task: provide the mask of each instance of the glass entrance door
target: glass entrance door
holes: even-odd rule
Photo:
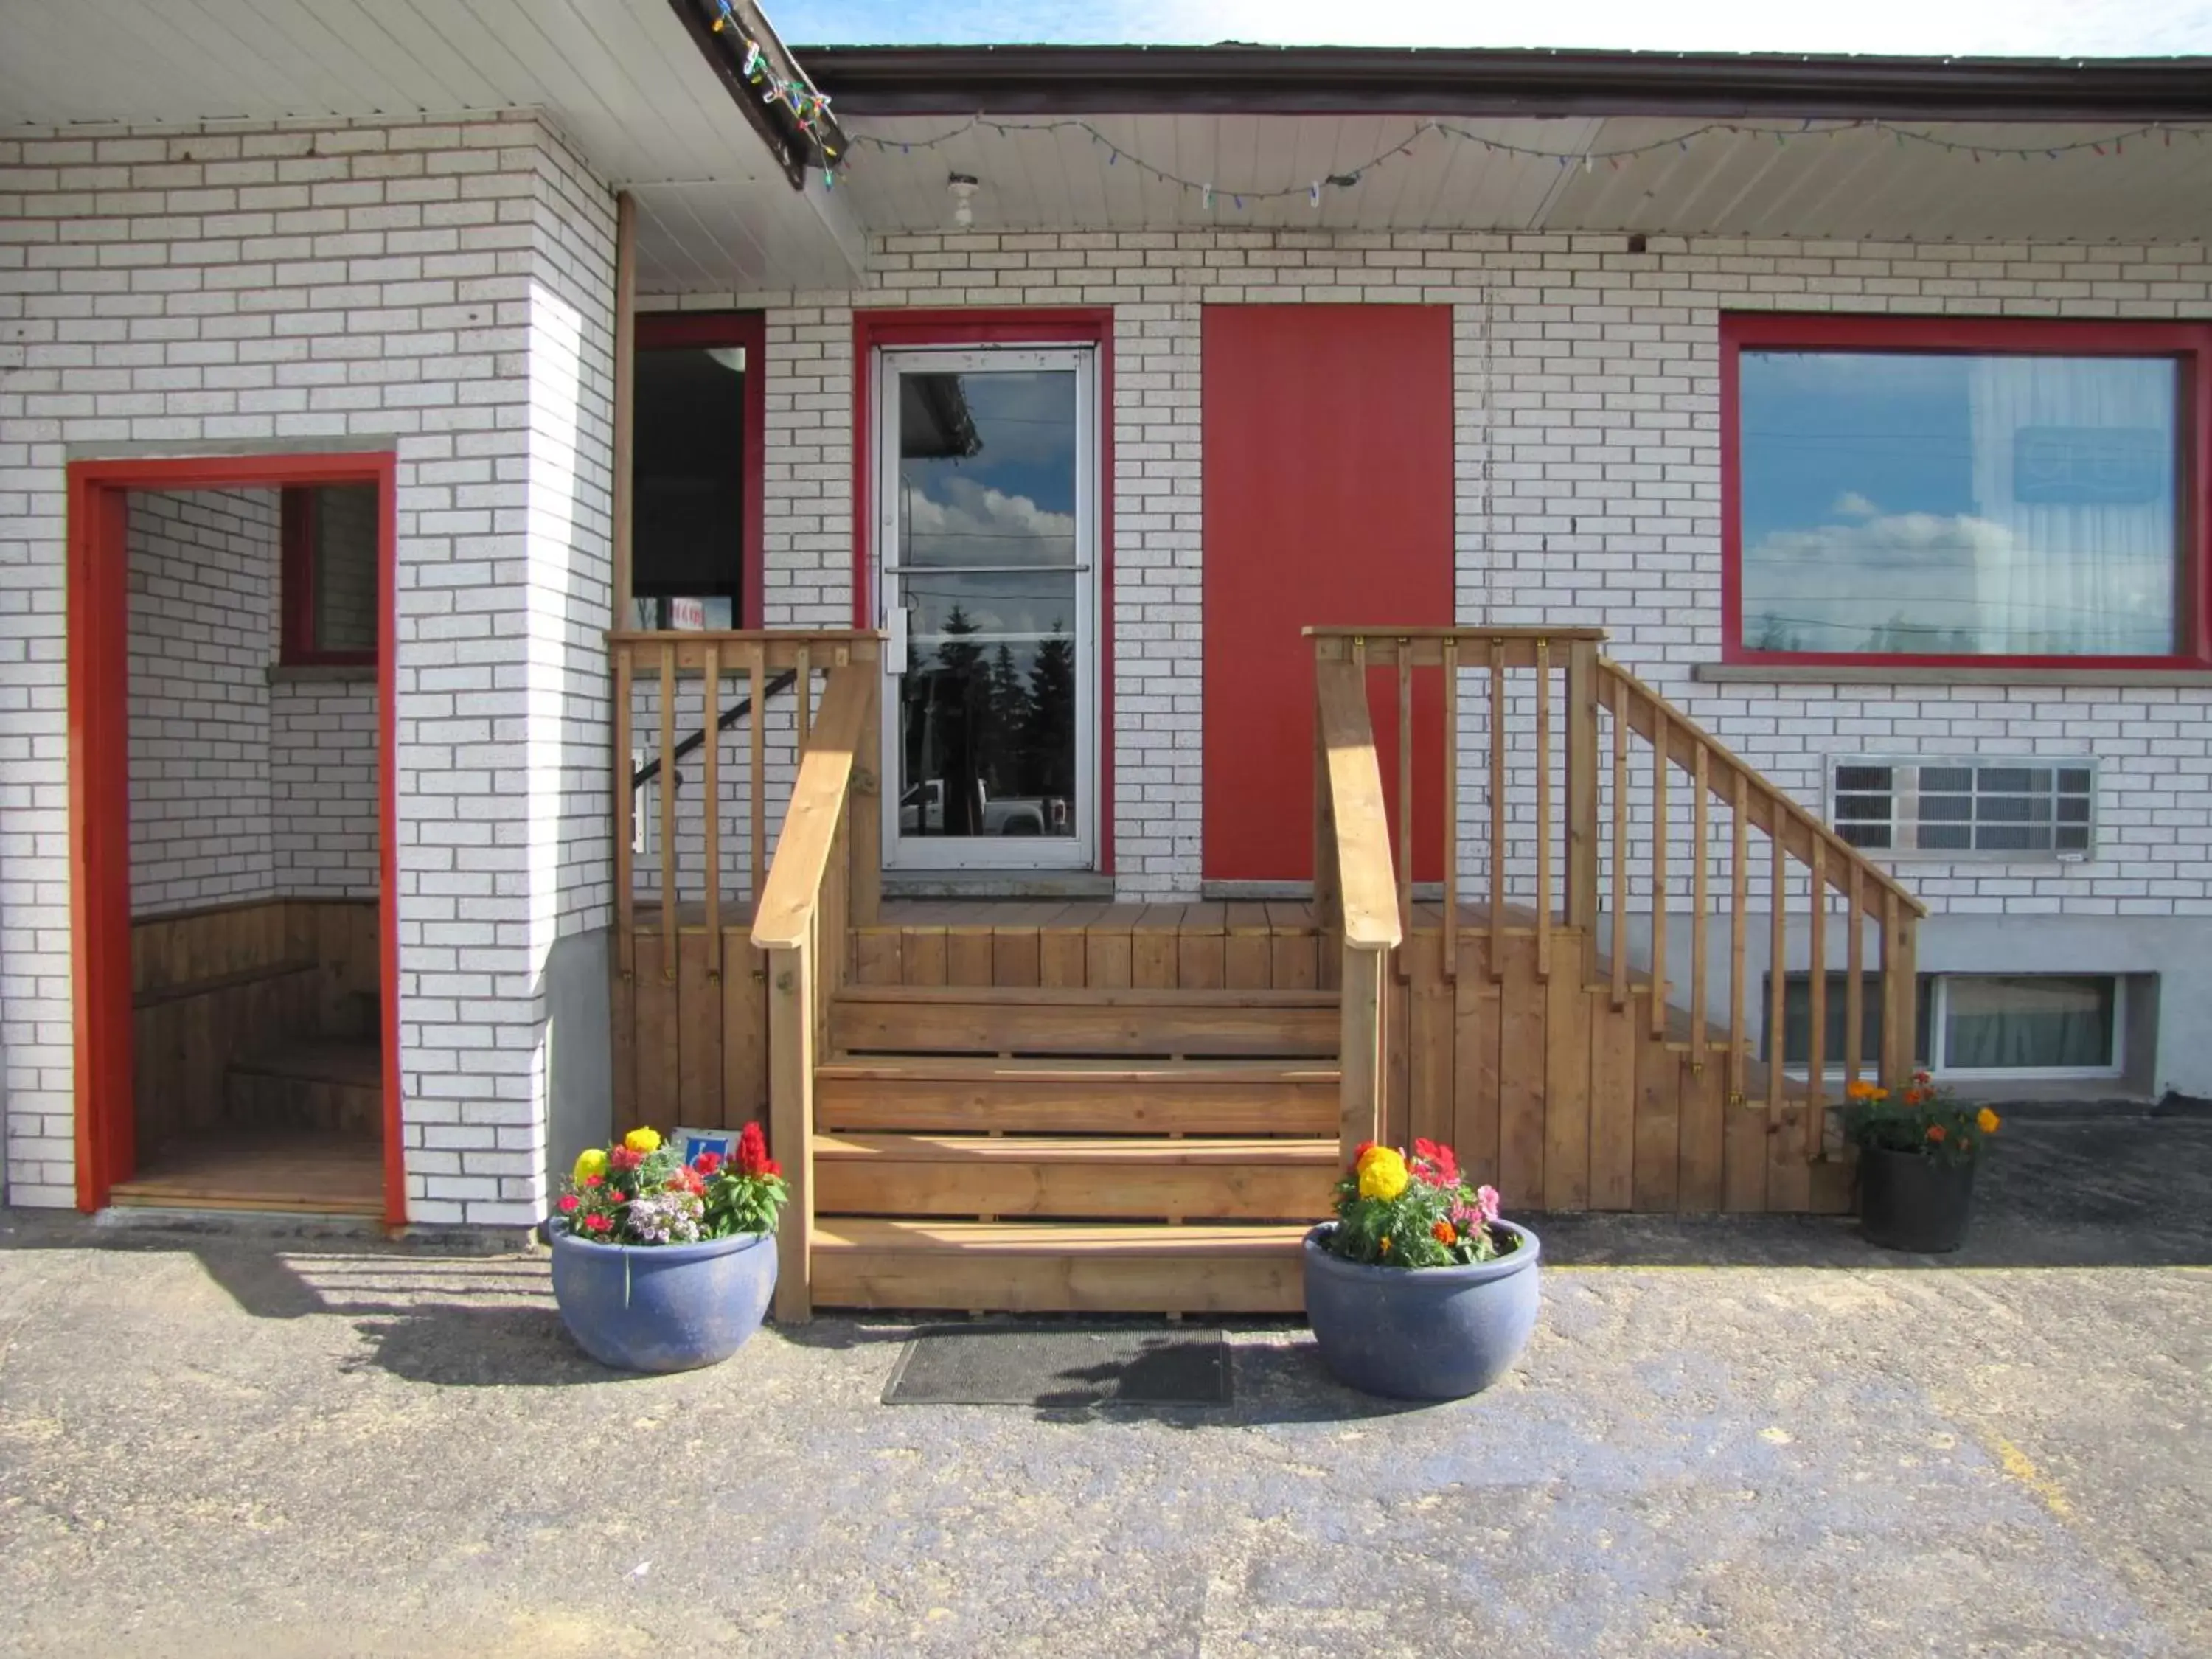
[[[1096,804],[1096,410],[1091,351],[1067,349],[886,349],[875,374],[878,597],[887,633],[884,748],[896,786],[884,792],[885,860],[891,868],[1086,868],[1094,862]]]

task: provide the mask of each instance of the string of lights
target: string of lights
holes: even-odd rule
[[[763,102],[787,106],[802,131],[813,142],[820,158],[822,181],[825,189],[835,189],[838,151],[826,136],[831,99],[805,81],[776,75],[758,40],[744,33],[732,0],[717,0],[718,12],[711,25],[712,33],[720,33],[729,28],[742,35],[745,51],[740,71],[750,84],[763,88]]]
[[[1492,155],[1547,161],[1593,173],[1600,163],[1614,171],[1631,161],[1672,150],[1687,154],[1698,141],[1716,136],[1771,137],[1778,148],[1870,132],[1890,136],[1901,149],[1917,146],[1971,157],[1974,162],[2054,161],[2084,154],[2100,157],[2124,155],[2130,143],[2152,142],[2170,148],[2177,134],[2201,143],[2209,134],[2205,128],[2153,124],[2048,144],[2013,146],[1954,138],[1881,119],[1808,120],[1788,126],[1727,121],[1708,122],[1663,137],[1617,148],[1559,150],[1510,142],[1447,121],[1424,118],[1402,139],[1347,169],[1280,188],[1255,185],[1237,188],[1180,174],[1139,155],[1087,120],[1073,118],[1012,122],[977,114],[942,132],[911,139],[856,133],[852,142],[877,150],[905,152],[938,149],[979,131],[1001,137],[1027,133],[1079,132],[1107,152],[1109,166],[1128,165],[1147,177],[1199,197],[1208,210],[1224,197],[1240,211],[1249,203],[1304,198],[1317,209],[1325,191],[1352,189],[1373,170],[1413,152],[1431,137],[1472,144]]]

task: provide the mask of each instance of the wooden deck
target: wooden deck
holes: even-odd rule
[[[718,687],[741,659],[750,672],[756,778],[763,665],[793,664],[799,764],[768,869],[762,796],[749,797],[754,909],[721,893],[724,805],[708,743],[688,828],[673,791],[659,796],[657,873],[629,860],[629,732],[618,732],[615,1084],[617,1127],[766,1123],[793,1190],[780,1232],[779,1316],[804,1319],[814,1305],[1218,1311],[1295,1306],[1299,1233],[1327,1211],[1328,1177],[1364,1139],[1450,1141],[1472,1178],[1498,1185],[1510,1212],[1842,1210],[1852,1171],[1830,1150],[1823,1088],[1826,973],[1812,977],[1810,1085],[1796,1087],[1753,1057],[1755,1028],[1779,1029],[1793,939],[1845,957],[1845,1075],[1901,1079],[1908,1068],[1917,899],[1820,820],[1602,653],[1597,629],[1310,629],[1315,635],[1315,876],[1310,903],[882,900],[874,645],[855,635],[614,639],[618,714],[636,664],[654,661],[664,693],[687,672]],[[1411,716],[1415,683],[1432,675],[1443,689],[1443,787],[1417,799]],[[1483,705],[1485,823],[1461,819],[1461,699]],[[1414,900],[1414,809],[1442,817],[1443,902]],[[1368,702],[1395,675],[1401,741],[1384,769]],[[1882,998],[1884,1053],[1858,1054],[1865,995]],[[1668,915],[1679,900],[1717,922],[1669,941]],[[1753,897],[1765,903],[1765,963],[1748,949]],[[1463,890],[1457,870],[1468,848],[1481,855],[1483,890]],[[661,913],[650,896],[696,890],[703,902]],[[675,730],[663,696],[659,748],[675,752]]]
[[[213,1131],[198,1139],[171,1141],[141,1152],[137,1175],[112,1187],[112,1202],[124,1206],[240,1210],[373,1218],[384,1214],[382,1142],[375,1136],[313,1130]]]

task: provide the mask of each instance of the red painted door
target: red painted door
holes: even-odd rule
[[[1204,875],[1216,880],[1302,880],[1311,877],[1314,683],[1306,625],[1449,625],[1454,619],[1453,316],[1446,307],[1376,306],[1208,306],[1203,322]],[[1415,677],[1414,878],[1428,882],[1442,877],[1442,718],[1439,677],[1432,670]],[[1370,705],[1396,848],[1397,704],[1395,672],[1370,675]]]

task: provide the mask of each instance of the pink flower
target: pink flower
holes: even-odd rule
[[[557,1206],[562,1213],[573,1213],[579,1207],[580,1200],[575,1194],[564,1194],[559,1199]]]

